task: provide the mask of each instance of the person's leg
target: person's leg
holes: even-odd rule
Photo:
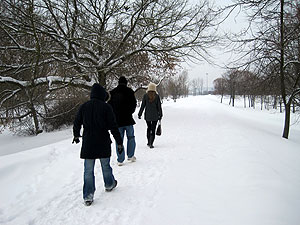
[[[84,162],[84,178],[83,195],[83,199],[86,200],[92,201],[93,199],[94,193],[96,189],[95,187],[95,183],[94,170],[95,160],[93,159],[85,159]]]
[[[136,145],[134,133],[134,129],[133,125],[129,125],[131,126],[126,126],[127,145],[127,154],[128,158],[132,158],[134,156],[135,152]]]
[[[151,148],[155,147],[153,145],[155,137],[155,133],[156,127],[158,121],[151,121],[150,134],[150,148]]]
[[[147,145],[150,146],[150,142],[151,132],[151,121],[146,121],[147,125]]]
[[[120,164],[121,163],[125,160],[125,154],[124,150],[120,155],[118,151],[117,143],[116,142],[116,146],[117,160]],[[124,140],[124,137],[125,127],[119,127],[119,130],[122,140]]]
[[[110,191],[116,186],[117,182],[114,177],[112,169],[110,165],[110,158],[102,158],[100,159],[102,171],[103,177],[105,188],[108,191]]]

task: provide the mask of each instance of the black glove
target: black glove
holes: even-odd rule
[[[119,154],[123,154],[121,153],[125,150],[124,149],[123,145],[118,145],[118,149],[117,150]]]
[[[79,137],[74,137],[72,143],[73,145],[75,141],[76,145],[77,144],[80,142]]]

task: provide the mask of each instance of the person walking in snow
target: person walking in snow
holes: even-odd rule
[[[124,139],[124,135],[126,130],[127,142],[127,147],[126,151],[128,159],[131,163],[136,161],[135,152],[136,145],[133,124],[134,126],[135,122],[132,115],[135,111],[137,103],[133,90],[127,86],[128,81],[124,76],[120,76],[118,83],[118,86],[110,92],[111,96],[109,103],[112,107],[115,114],[118,126],[119,131],[121,135],[122,139]],[[121,153],[118,152],[118,146],[117,149],[117,162],[119,166],[122,166],[125,159],[125,150]]]
[[[84,159],[84,175],[83,198],[86,205],[88,206],[92,204],[95,190],[96,190],[95,186],[94,167],[96,159],[100,159],[105,188],[106,191],[112,191],[117,185],[117,180],[114,178],[112,169],[110,165],[111,149],[111,142],[109,131],[110,130],[114,138],[118,144],[118,149],[119,153],[122,153],[123,149],[122,139],[118,129],[114,113],[111,106],[105,102],[107,95],[107,93],[101,85],[95,83],[92,87],[90,95],[90,100],[81,105],[74,120],[73,131],[74,138],[72,143],[79,144],[80,130],[83,125],[82,145],[81,148],[80,158]]]
[[[147,88],[146,93],[143,97],[142,103],[138,114],[138,117],[140,120],[144,110],[145,109],[144,117],[146,121],[147,125],[147,140],[148,140],[147,144],[150,148],[154,148],[153,144],[154,142],[155,136],[155,132],[158,121],[162,119],[163,114],[162,113],[161,101],[159,95],[158,95],[156,90],[156,86],[154,83],[150,83]]]

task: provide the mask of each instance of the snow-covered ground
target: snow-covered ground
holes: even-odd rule
[[[137,161],[120,167],[116,166],[116,155],[113,150],[112,163],[113,171],[119,185],[113,192],[104,192],[99,160],[96,164],[96,189],[94,205],[88,207],[83,205],[82,194],[83,160],[79,159],[80,145],[72,145],[72,128],[57,132],[42,134],[35,137],[15,137],[6,132],[0,135],[0,225],[83,225],[87,224],[100,225],[300,225],[300,124],[295,124],[291,127],[289,140],[281,138],[283,126],[283,114],[240,107],[232,107],[225,103],[221,104],[216,96],[200,96],[180,99],[175,103],[166,101],[163,104],[164,117],[162,122],[163,132],[162,136],[156,138],[154,150],[146,146],[146,125],[144,120],[138,120],[135,113],[136,124],[135,129],[137,145],[136,153]]]

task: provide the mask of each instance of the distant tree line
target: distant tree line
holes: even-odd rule
[[[215,79],[214,82],[215,94],[221,95],[221,102],[222,104],[224,95],[228,95],[230,97],[229,104],[235,107],[235,102],[236,96],[242,96],[244,100],[244,107],[251,107],[256,108],[257,100],[260,100],[260,109],[272,107],[276,110],[279,105],[281,113],[282,111],[283,103],[281,98],[279,86],[275,87],[276,83],[270,83],[269,80],[264,80],[263,78],[256,75],[248,71],[233,70],[229,70],[220,78]]]
[[[166,90],[164,94],[167,97],[173,98],[172,99],[175,103],[177,99],[181,97],[187,97],[189,93],[188,72],[187,74],[187,71],[183,71],[183,72],[176,76],[172,77],[166,81],[163,85],[163,89]]]
[[[203,78],[195,78],[191,80],[189,86],[190,86],[190,90],[193,96],[200,95],[202,95],[204,92],[204,83]]]
[[[157,91],[162,101],[165,99],[171,99],[175,102],[177,101],[176,100],[182,97],[187,97],[189,94],[189,89],[188,72],[185,70],[180,73],[176,74],[171,77],[164,79],[160,80],[156,80],[155,83],[158,84],[157,87]],[[145,87],[140,90],[140,91],[136,92],[136,98],[140,101],[141,101],[143,96],[145,93],[146,87]]]
[[[249,21],[249,27],[235,36],[231,37],[233,46],[241,55],[235,68],[229,69],[222,77],[214,81],[216,93],[222,95],[229,94],[233,107],[236,95],[243,95],[246,103],[246,95],[248,98],[248,103],[251,107],[255,107],[255,100],[260,97],[261,103],[266,103],[272,101],[273,107],[277,107],[278,104],[283,106],[285,115],[285,124],[282,137],[288,138],[290,125],[290,113],[300,104],[300,5],[299,1],[276,0],[259,0],[255,1],[235,0],[235,4],[228,7],[228,9],[238,8],[247,14]]]

